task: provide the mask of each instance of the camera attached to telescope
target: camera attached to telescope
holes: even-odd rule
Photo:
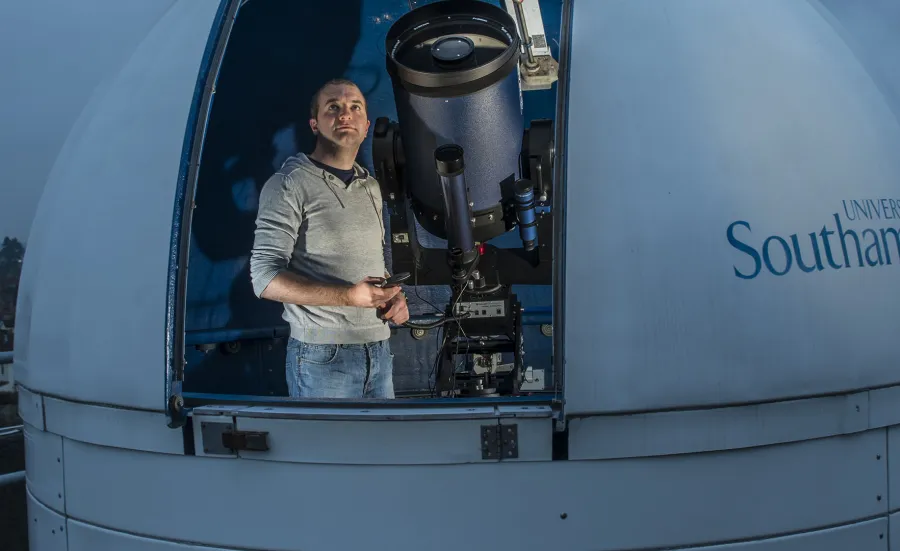
[[[518,67],[523,54],[515,20],[502,9],[478,0],[429,3],[402,16],[386,35],[387,68],[392,80],[398,121],[376,118],[372,146],[375,171],[390,213],[390,239],[394,271],[412,273],[415,285],[450,285],[452,296],[440,324],[445,332],[435,390],[439,396],[518,395],[523,376],[522,308],[511,288],[513,284],[548,285],[552,282],[552,215],[554,146],[552,120],[534,119],[526,129],[522,112]],[[497,247],[486,242],[519,228],[520,247]],[[421,231],[447,243],[445,247],[424,247],[418,237]],[[464,356],[466,366],[458,369],[456,356]],[[503,355],[512,356],[512,363],[503,363]]]

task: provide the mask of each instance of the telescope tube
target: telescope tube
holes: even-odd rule
[[[476,241],[483,242],[505,233],[515,226],[515,218],[507,216],[505,188],[512,187],[519,176],[523,134],[525,126],[518,72],[521,45],[514,18],[502,8],[480,0],[456,0],[427,3],[405,14],[393,24],[385,39],[386,67],[392,83],[405,164],[404,170],[414,215],[424,230],[439,238],[446,239],[441,182],[435,175],[432,160],[435,148],[451,142],[465,149],[468,201],[477,220],[471,231]]]
[[[464,263],[470,256],[474,257],[475,241],[473,236],[471,219],[472,215],[470,208],[465,176],[464,157],[463,149],[459,146],[454,144],[447,144],[437,148],[434,153],[436,168],[441,184],[443,194],[448,247],[451,251],[458,250],[462,253]]]
[[[521,237],[525,251],[530,251],[534,249],[537,238],[537,230],[534,207],[535,208],[533,187],[528,180],[519,180],[516,185],[515,199],[516,205],[516,213]]]

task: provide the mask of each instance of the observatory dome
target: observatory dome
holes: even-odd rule
[[[247,152],[261,135],[267,159],[293,133],[265,119],[227,83],[258,82],[256,101],[287,110],[298,103],[304,125],[308,98],[290,95],[291,84],[316,87],[332,71],[319,56],[365,81],[371,117],[400,115],[403,128],[426,127],[414,109],[456,99],[408,97],[398,110],[383,51],[395,8],[391,2],[357,1],[348,31],[357,42],[322,55],[322,45],[291,32],[259,32],[280,20],[298,29],[313,15],[339,22],[347,6],[262,0],[174,0],[134,21],[121,57],[97,67],[85,47],[71,44],[78,64],[95,69],[70,123],[51,126],[60,143],[28,241],[17,307],[15,372],[29,444],[29,504],[38,550],[192,548],[185,542],[221,549],[421,549],[425,536],[435,549],[501,549],[644,550],[668,548],[760,551],[845,549],[893,551],[900,534],[900,354],[896,345],[900,251],[900,12],[893,0],[571,1],[537,1],[560,71],[552,90],[517,91],[512,69],[474,104],[513,130],[487,155],[478,136],[453,137],[471,148],[486,180],[514,173],[527,121],[553,119],[552,167],[532,168],[530,179],[553,177],[552,193],[539,215],[553,218],[546,284],[518,291],[526,318],[542,300],[553,313],[526,335],[526,357],[545,355],[546,388],[507,400],[443,399],[361,403],[303,402],[286,398],[263,366],[283,365],[283,334],[271,327],[278,310],[251,297],[245,261],[250,230],[260,175],[223,153],[232,137]],[[400,329],[398,351],[429,368],[436,348]],[[502,215],[500,191],[473,198],[486,216]],[[249,45],[268,51],[296,47],[297,56],[254,58]],[[416,180],[428,209],[441,209],[441,195]],[[483,229],[484,237],[508,238],[512,222]],[[218,185],[234,166],[250,184]],[[378,52],[377,65],[356,64],[365,49]],[[480,119],[458,101],[468,130]],[[431,151],[431,143],[405,142],[406,151]],[[259,71],[251,78],[239,74],[240,60]],[[461,531],[443,538],[449,514]],[[419,158],[417,174],[432,166]]]

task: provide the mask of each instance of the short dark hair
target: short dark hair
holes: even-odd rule
[[[316,119],[318,114],[319,105],[318,104],[322,93],[326,87],[333,85],[344,85],[353,86],[361,90],[357,84],[351,80],[343,78],[334,78],[323,84],[314,94],[311,101],[310,110],[311,118]],[[363,100],[364,106],[367,110],[367,104],[366,99],[363,94]]]

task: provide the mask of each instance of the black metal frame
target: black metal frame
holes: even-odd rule
[[[523,366],[523,356],[522,309],[516,295],[510,292],[509,287],[502,287],[496,294],[479,297],[485,300],[504,301],[509,314],[502,318],[462,319],[446,323],[442,348],[439,352],[439,365],[435,378],[435,396],[447,396],[457,392],[463,397],[486,395],[518,396],[524,373]],[[456,368],[456,357],[495,353],[513,353],[513,369],[501,374],[477,374],[473,372],[457,373]],[[483,388],[484,392],[472,389],[473,384]]]
[[[165,409],[169,427],[183,429],[186,453],[192,455],[193,441],[190,408],[212,404],[270,404],[300,407],[342,408],[350,405],[359,406],[360,402],[334,399],[304,400],[262,396],[195,393],[182,391],[185,345],[184,316],[188,253],[191,204],[205,125],[214,89],[215,78],[237,11],[247,0],[222,0],[213,28],[198,79],[192,108],[186,127],[185,143],[175,202],[170,259],[167,282],[166,323]],[[542,157],[536,182],[535,198],[541,197],[541,182],[549,182],[547,197],[554,214],[537,212],[539,241],[536,260],[522,250],[500,249],[486,245],[482,267],[493,267],[497,275],[507,282],[523,284],[553,284],[555,307],[552,312],[554,351],[553,365],[555,389],[515,398],[537,404],[544,403],[559,406],[565,375],[563,353],[564,254],[565,232],[565,148],[572,13],[574,0],[563,0],[559,75],[555,129],[552,133],[553,142],[543,149],[549,156]],[[391,126],[387,118],[376,120],[376,172],[390,210],[392,227],[409,233],[408,213],[398,181],[402,174],[403,154],[399,138],[377,139],[378,122]],[[419,284],[447,284],[450,272],[445,260],[446,251],[423,248],[413,239],[398,243],[391,238],[396,271],[419,271]],[[437,408],[460,404],[456,399],[433,398],[421,400],[368,400],[364,407],[413,408]],[[522,175],[535,173],[531,151],[543,151],[530,145],[535,124],[533,120],[523,144],[523,157],[528,161]],[[503,397],[469,398],[468,404],[498,405],[520,403]],[[565,432],[558,443],[554,437],[554,459],[565,459]],[[216,333],[216,342],[226,342],[234,337]],[[389,148],[391,156],[377,155],[378,146]],[[518,316],[527,324],[530,313]],[[379,164],[379,159],[389,160],[391,165]]]

